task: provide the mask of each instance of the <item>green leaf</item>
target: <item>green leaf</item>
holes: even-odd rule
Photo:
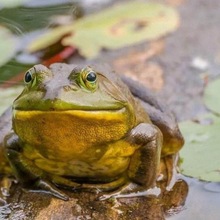
[[[0,89],[1,98],[0,101],[0,115],[10,106],[11,106],[16,97],[20,94],[23,89],[23,87],[21,86],[17,87],[15,87],[7,89]]]
[[[35,7],[26,7],[22,6],[15,8],[3,8],[0,12],[0,18],[5,18],[0,21],[12,31],[17,34],[24,34],[25,32],[29,32],[38,29],[46,28],[50,25],[51,25],[52,18],[59,15],[68,14],[70,10],[71,7],[73,7],[73,4],[65,4],[61,5],[56,5],[40,7],[41,6]]]
[[[220,114],[220,79],[217,79],[217,80],[210,82],[207,86],[205,90],[204,96],[204,100],[207,107],[211,110],[219,114]]]
[[[14,56],[16,52],[17,48],[17,41],[10,31],[6,28],[2,26],[0,26],[0,52],[1,50],[0,57],[0,66],[2,66],[4,64]]]
[[[0,3],[0,7],[16,7],[25,3],[31,0],[1,0]]]
[[[23,83],[23,81],[21,81],[21,77],[23,80],[24,74],[25,72],[35,64],[22,63],[15,61],[17,60],[12,59],[4,65],[2,66],[0,66],[0,84],[4,83],[8,82],[7,83],[12,85],[17,83],[18,84]]]
[[[180,155],[183,160],[181,165],[182,173],[188,176],[194,177],[202,180],[209,181],[216,181],[214,182],[220,181],[220,149],[219,145],[220,141],[220,137],[219,133],[220,129],[220,117],[210,114],[208,115],[202,116],[202,120],[206,121],[210,120],[212,123],[208,125],[203,125],[190,121],[180,123],[180,129],[182,132],[186,142],[183,148],[180,152]]]
[[[59,27],[53,29],[30,44],[27,49],[31,52],[37,51],[47,47],[52,44],[56,43],[59,39],[63,38],[62,43],[65,46],[73,46],[79,49],[80,54],[88,58],[92,58],[98,55],[99,51],[103,48],[111,49],[115,49],[136,44],[142,42],[159,38],[175,30],[178,26],[179,22],[179,18],[178,14],[174,9],[158,3],[149,3],[138,1],[132,1],[130,2],[116,5],[112,7],[95,14],[90,15],[76,21],[70,25]]]

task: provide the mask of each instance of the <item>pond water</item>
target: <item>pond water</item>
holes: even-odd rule
[[[59,0],[40,0],[36,1],[26,1],[23,8],[18,12],[13,11],[13,9],[3,9],[6,11],[0,11],[0,23],[9,28],[18,38],[22,38],[21,43],[15,47],[18,52],[16,57],[11,56],[11,60],[4,66],[0,68],[1,73],[0,78],[0,82],[7,80],[24,70],[25,70],[34,63],[38,62],[41,58],[37,57],[25,56],[22,50],[26,42],[31,39],[32,35],[38,34],[41,30],[54,25],[48,17],[66,13],[69,16],[74,19],[73,11],[70,7],[79,7],[80,15],[86,14],[112,3],[112,0],[106,0],[102,1],[98,0],[84,0],[80,1],[64,0],[63,1]],[[173,220],[184,220],[189,219],[208,220],[206,219],[215,220],[220,220],[220,183],[210,183],[199,181],[195,179],[186,177],[185,179],[189,185],[189,193],[184,207],[180,212],[169,217],[166,219]],[[7,216],[9,211],[8,207],[6,207],[0,211],[1,214]],[[40,13],[36,14],[41,18],[36,20],[35,8],[41,9]],[[51,8],[47,6],[59,4],[59,6]],[[0,7],[4,7],[1,4],[0,2]],[[18,17],[14,17],[15,14]],[[4,97],[0,98],[4,100]],[[44,7],[44,10],[41,8]]]
[[[184,179],[188,184],[189,188],[189,192],[184,206],[179,213],[175,214],[170,217],[166,218],[169,220],[198,220],[219,220],[220,218],[220,183],[212,183],[200,181],[196,179],[192,178],[185,177]]]

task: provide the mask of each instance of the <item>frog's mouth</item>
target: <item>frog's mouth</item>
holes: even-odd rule
[[[31,110],[13,110],[13,118],[16,119],[25,121],[26,120],[30,120],[34,118],[39,118],[37,119],[44,118],[46,123],[48,118],[49,119],[53,118],[53,120],[60,120],[63,118],[68,118],[71,120],[74,118],[79,118],[89,120],[97,120],[114,121],[114,120],[118,121],[125,117],[127,112],[127,110],[124,106],[124,108],[111,110],[72,110],[52,111]]]

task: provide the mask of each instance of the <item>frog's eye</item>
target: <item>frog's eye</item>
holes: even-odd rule
[[[96,81],[96,77],[97,79],[96,73],[92,71],[90,71],[86,76],[86,80],[91,83],[95,83]]]
[[[24,79],[25,83],[28,83],[32,81],[32,75],[30,71],[27,71],[25,74]]]
[[[30,69],[25,73],[24,77],[24,81],[27,85],[28,84],[33,81],[34,77],[35,70],[36,69],[32,68]]]
[[[81,73],[81,85],[87,89],[93,91],[97,88],[97,73],[90,69],[84,69]]]

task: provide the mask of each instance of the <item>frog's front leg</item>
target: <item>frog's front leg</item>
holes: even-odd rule
[[[128,177],[134,182],[146,189],[151,188],[155,186],[159,168],[161,150],[162,142],[162,135],[159,129],[153,124],[141,123],[130,131],[128,135],[127,139],[132,145],[136,145],[140,146],[135,152],[131,159],[128,171]]]
[[[6,156],[13,170],[15,175],[19,181],[23,186],[23,187],[31,190],[45,192],[53,195],[54,196],[64,200],[68,200],[68,196],[67,196],[62,192],[58,189],[51,183],[47,180],[47,176],[44,171],[43,171],[37,167],[36,166],[32,161],[26,158],[23,154],[23,152],[22,143],[18,137],[15,133],[11,133],[10,135],[6,136],[5,141],[5,150]]]
[[[127,135],[126,139],[129,143],[135,147],[138,147],[131,159],[129,167],[127,173],[127,175],[131,182],[137,184],[137,186],[128,185],[123,187],[119,190],[112,193],[106,194],[100,197],[100,200],[104,200],[113,197],[117,198],[118,197],[130,197],[137,196],[135,192],[142,191],[146,191],[145,195],[158,195],[160,190],[154,188],[156,185],[156,181],[159,170],[160,158],[162,142],[162,135],[159,129],[155,125],[151,124],[141,123],[131,130]]]

